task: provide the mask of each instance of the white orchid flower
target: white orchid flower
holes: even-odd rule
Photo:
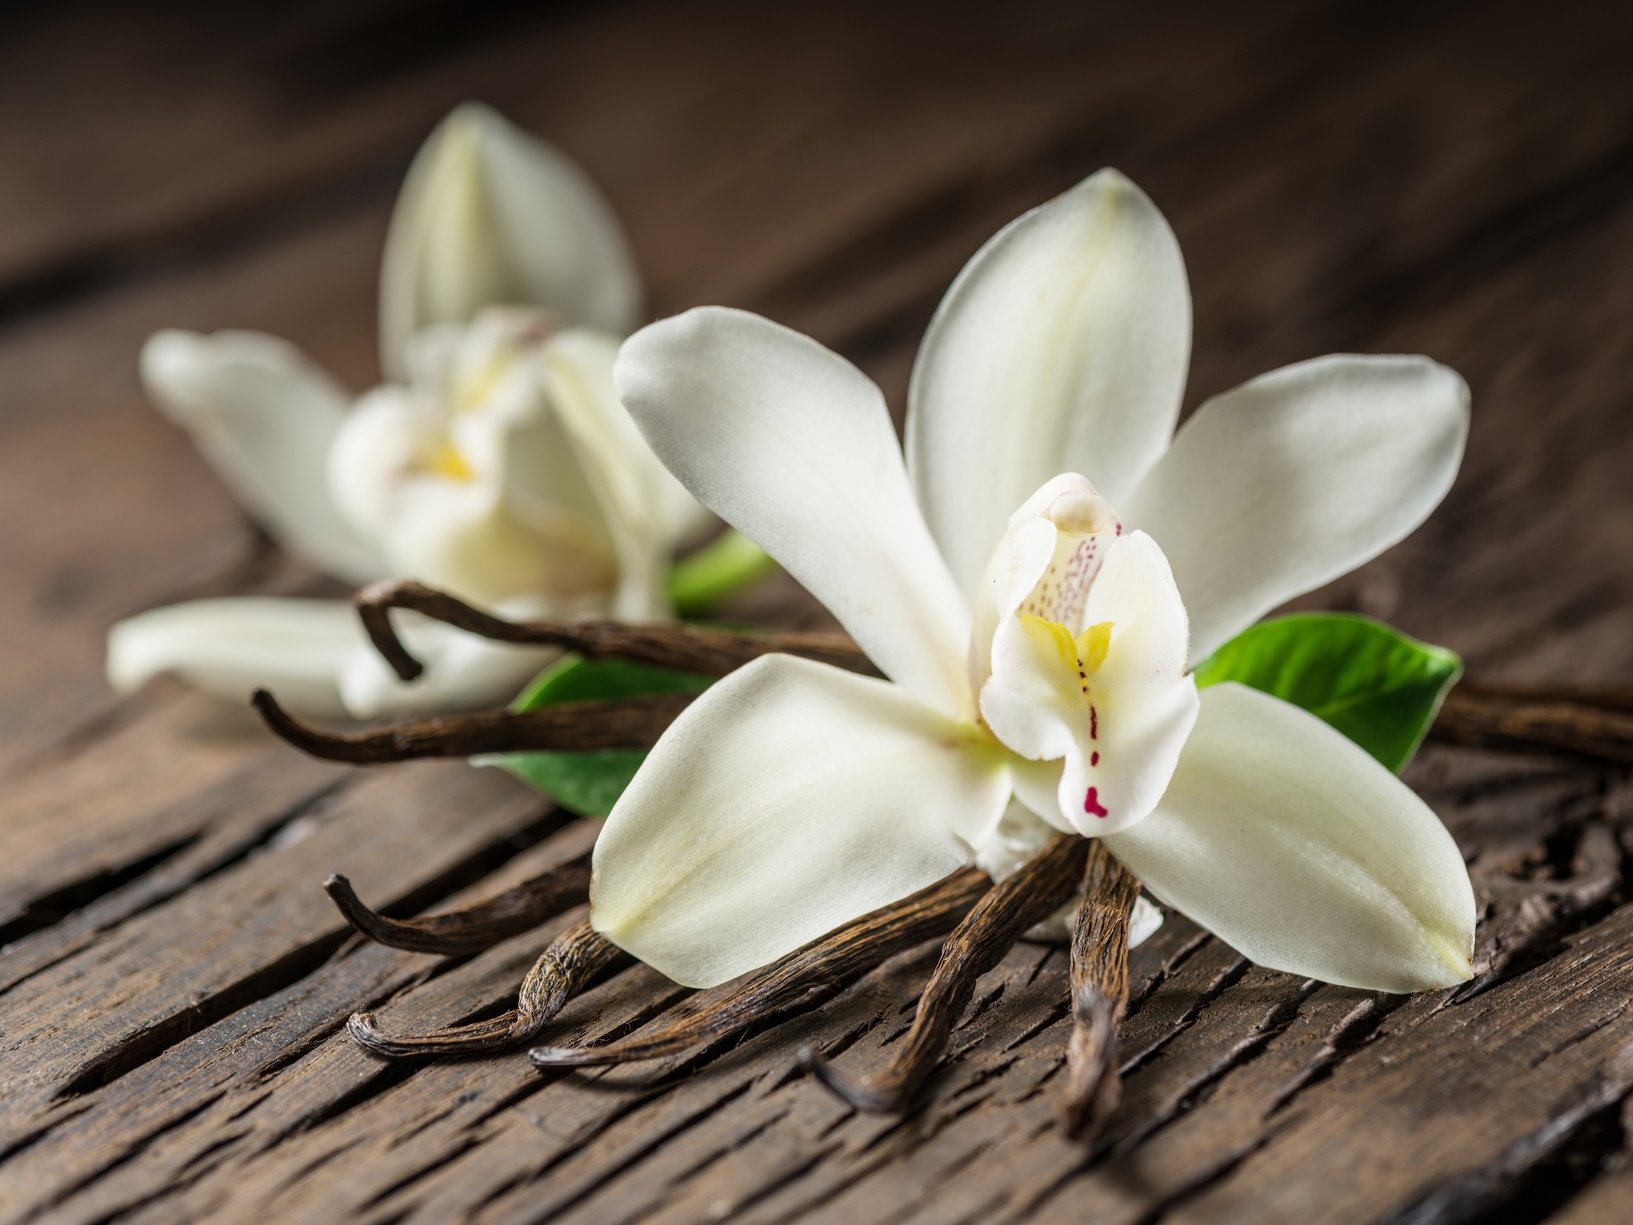
[[[767,656],[708,690],[666,733],[611,814],[595,850],[592,921],[608,938],[684,984],[710,985],[764,963],[868,910],[894,902],[1014,836],[1017,821],[1099,837],[1150,891],[1263,965],[1342,984],[1399,992],[1448,985],[1469,976],[1475,909],[1464,861],[1443,825],[1404,784],[1338,731],[1279,699],[1230,683],[1198,693],[1187,671],[1187,640],[1198,659],[1269,609],[1360,564],[1404,536],[1441,500],[1457,470],[1466,429],[1467,390],[1456,374],[1423,358],[1328,357],[1275,372],[1208,402],[1174,435],[1190,345],[1189,295],[1177,244],[1158,210],[1127,180],[1108,170],[1015,222],[986,244],[957,279],[932,322],[910,382],[905,464],[880,391],[854,367],[810,339],[745,312],[708,307],[647,327],[624,344],[615,373],[622,397],[659,456],[700,501],[761,545],[831,610],[887,678],[882,682],[791,657]]]
[[[658,462],[617,399],[611,375],[620,329],[631,323],[638,297],[627,253],[610,212],[576,169],[484,108],[464,107],[447,119],[416,160],[392,221],[382,280],[385,365],[402,376],[352,402],[338,384],[282,340],[250,332],[158,332],[143,349],[141,370],[152,401],[187,432],[248,509],[294,556],[351,585],[394,575],[413,576],[514,616],[612,615],[642,621],[670,613],[663,587],[673,549],[707,525],[707,516]],[[236,701],[254,685],[269,686],[301,713],[368,718],[387,713],[491,704],[510,699],[551,653],[490,642],[423,620],[406,631],[428,669],[412,686],[399,681],[368,644],[348,603],[337,600],[255,598],[200,601],[154,610],[113,627],[107,669],[114,687],[129,691],[161,671]],[[479,309],[485,292],[512,304]]]

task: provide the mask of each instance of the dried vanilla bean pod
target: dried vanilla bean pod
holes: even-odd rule
[[[580,1047],[541,1047],[530,1052],[530,1058],[541,1067],[581,1067],[624,1063],[668,1056],[729,1034],[758,1020],[798,1004],[819,1002],[839,992],[888,958],[951,930],[992,886],[989,878],[977,868],[965,867],[904,900],[865,915],[796,950],[716,998],[700,1000],[695,1008],[657,1032],[637,1035],[605,1045]]]
[[[1099,839],[1090,842],[1081,903],[1075,919],[1070,961],[1073,1026],[1069,1041],[1063,1118],[1068,1135],[1091,1137],[1116,1109],[1122,1095],[1117,1065],[1117,1030],[1129,997],[1128,957],[1130,916],[1140,890],[1139,882],[1111,856]]]
[[[409,610],[492,640],[527,645],[555,646],[591,658],[617,657],[709,675],[723,675],[767,653],[778,652],[803,656],[854,670],[875,671],[853,642],[844,634],[788,631],[770,635],[671,623],[634,625],[611,621],[551,621],[513,622],[476,608],[448,594],[410,580],[389,580],[362,589],[353,601],[373,645],[403,680],[414,680],[424,668],[406,648],[391,622],[393,609]]]
[[[362,621],[378,650],[404,680],[418,676],[422,667],[405,648],[389,621],[392,608],[411,610],[498,641],[557,646],[593,657],[621,657],[719,676],[773,651],[804,656],[854,671],[876,673],[874,666],[844,634],[799,632],[739,632],[680,625],[632,625],[605,621],[516,623],[484,612],[446,594],[410,581],[393,580],[366,588],[354,598]],[[1439,742],[1510,751],[1541,751],[1621,764],[1633,763],[1633,690],[1625,686],[1599,689],[1571,686],[1521,688],[1464,680],[1451,691],[1430,733]]]
[[[447,956],[477,953],[509,937],[537,927],[546,920],[588,900],[590,865],[587,855],[532,878],[488,900],[461,910],[403,920],[390,918],[362,903],[346,876],[334,874],[325,881],[324,888],[347,922],[370,941],[402,950]]]
[[[364,1049],[382,1058],[412,1058],[463,1055],[508,1048],[531,1040],[577,994],[587,987],[597,975],[628,956],[593,930],[587,920],[574,925],[555,939],[533,965],[519,990],[517,1007],[497,1018],[416,1034],[388,1034],[382,1031],[371,1013],[357,1013],[348,1020],[348,1034]]]
[[[354,1013],[347,1022],[347,1032],[354,1042],[370,1054],[383,1059],[432,1058],[474,1054],[502,1049],[510,1042],[508,1037],[516,1014],[512,1011],[494,1019],[417,1034],[390,1035],[380,1030],[372,1013]]]
[[[354,764],[387,764],[422,758],[461,758],[490,753],[551,750],[568,751],[650,747],[695,695],[678,693],[573,702],[522,712],[496,710],[432,717],[365,732],[339,733],[322,731],[294,719],[267,690],[256,690],[251,703],[274,734],[315,757]]]
[[[949,937],[923,993],[912,1026],[884,1069],[855,1079],[844,1076],[813,1051],[804,1052],[805,1062],[822,1082],[855,1109],[870,1112],[894,1112],[904,1109],[932,1072],[957,1021],[969,1003],[978,977],[998,964],[1024,932],[1068,902],[1082,880],[1090,840],[1074,835],[1058,835],[1035,857],[987,893]]]
[[[1596,698],[1583,690],[1573,697],[1543,692],[1532,696],[1516,690],[1489,689],[1464,683],[1450,690],[1431,728],[1431,737],[1438,742],[1488,749],[1546,753],[1633,765],[1633,711],[1617,706],[1627,695],[1613,689]]]

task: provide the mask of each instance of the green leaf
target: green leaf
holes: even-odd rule
[[[646,749],[617,749],[582,752],[535,752],[488,755],[472,759],[475,765],[499,766],[550,797],[561,806],[581,815],[606,815],[646,757]],[[712,677],[621,660],[589,661],[569,655],[541,673],[512,706],[517,712],[568,702],[667,693],[700,693],[712,683]]]
[[[768,574],[776,568],[775,564],[758,545],[734,530],[728,529],[706,545],[676,563],[667,579],[668,595],[679,616],[685,618],[703,615],[726,597]]]
[[[1452,651],[1415,640],[1373,619],[1351,614],[1316,613],[1291,615],[1260,623],[1232,639],[1194,670],[1199,688],[1231,680],[1272,694],[1313,713],[1355,741],[1391,770],[1398,771],[1410,760],[1425,735],[1447,691],[1462,673],[1461,660]]]

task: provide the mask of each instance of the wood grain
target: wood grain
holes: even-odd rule
[[[1633,23],[1607,5],[1266,5],[742,6],[693,0],[545,9],[366,2],[251,12],[197,4],[28,10],[0,45],[0,130],[10,155],[0,197],[0,574],[0,812],[1,1221],[811,1221],[1618,1221],[1629,1214],[1633,793],[1624,772],[1436,745],[1407,774],[1464,847],[1483,908],[1474,982],[1405,1001],[1301,982],[1253,967],[1177,917],[1131,957],[1119,1110],[1088,1145],[1064,1137],[1056,1114],[1072,1023],[1065,950],[1025,943],[979,981],[921,1111],[904,1120],[853,1113],[793,1066],[802,1045],[855,1068],[883,1066],[906,1034],[935,945],[902,953],[835,997],[638,1067],[540,1074],[523,1055],[403,1067],[371,1060],[342,1031],[358,1008],[395,1034],[492,1019],[508,1007],[540,947],[584,918],[579,908],[465,958],[442,959],[352,942],[319,886],[335,870],[393,916],[455,908],[582,858],[594,835],[495,773],[436,763],[359,773],[299,758],[242,718],[168,684],[116,699],[101,680],[100,637],[115,617],[174,599],[233,591],[335,592],[260,542],[182,439],[142,403],[133,368],[142,336],[160,326],[255,326],[291,337],[358,388],[374,379],[373,276],[394,182],[423,132],[455,100],[482,95],[583,160],[626,218],[659,313],[710,300],[764,310],[837,346],[881,382],[899,413],[916,341],[950,276],[996,227],[1103,164],[1117,164],[1159,201],[1186,250],[1197,314],[1190,404],[1273,366],[1332,350],[1427,352],[1461,370],[1474,390],[1475,424],[1459,484],[1422,532],[1299,605],[1367,611],[1465,654],[1472,675],[1536,687],[1633,685],[1628,333],[1633,330]],[[687,1015],[689,994],[636,966],[571,1001],[540,1040],[566,1047],[638,1034]],[[788,583],[736,610],[798,628],[832,628]]]

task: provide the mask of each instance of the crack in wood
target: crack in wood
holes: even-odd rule
[[[1466,1179],[1440,1189],[1390,1218],[1387,1225],[1435,1225],[1447,1221],[1500,1221],[1504,1225],[1527,1225],[1545,1220],[1587,1186],[1602,1159],[1618,1149],[1625,1139],[1620,1117],[1629,1090],[1599,1084],[1579,1099],[1564,1103],[1547,1125],[1511,1144],[1491,1164]]]
[[[340,945],[342,937],[336,934],[299,946],[259,970],[133,1034],[81,1065],[51,1096],[56,1102],[104,1088],[186,1038],[302,979],[328,959]]]
[[[58,886],[25,902],[16,917],[0,925],[0,960],[15,941],[55,925],[73,913],[147,875],[198,843],[203,835],[198,832],[192,832],[165,843],[149,853],[127,864],[103,869],[93,874]],[[26,980],[25,975],[7,983],[8,988]],[[55,963],[47,961],[28,973],[34,973]]]
[[[73,904],[28,932],[19,934],[10,946],[0,952],[0,978],[8,974],[2,986],[8,991],[76,954],[96,936],[155,909],[193,887],[220,876],[276,842],[291,829],[321,813],[348,785],[344,776],[319,787],[265,816],[254,816],[240,827],[235,820],[216,830],[198,829],[183,836],[178,842],[138,861],[129,870],[79,883],[71,897]],[[52,927],[72,925],[72,938],[53,940],[53,952],[27,960],[23,942],[39,945]]]

